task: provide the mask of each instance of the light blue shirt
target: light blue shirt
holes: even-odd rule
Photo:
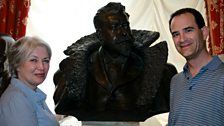
[[[0,99],[0,125],[3,126],[59,126],[59,124],[56,119],[55,117],[49,109],[45,102],[46,96],[47,95],[38,88],[34,91],[19,80],[15,78],[12,78],[11,83],[7,89],[5,91]]]
[[[216,55],[206,66],[202,67],[198,74],[196,76],[192,77],[186,64],[184,68],[184,71],[178,74],[173,77],[171,82],[170,101],[170,111],[169,115],[168,126],[224,126],[224,64]]]

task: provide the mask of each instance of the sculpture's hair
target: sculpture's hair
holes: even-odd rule
[[[93,19],[94,25],[96,30],[98,30],[102,27],[105,20],[105,17],[109,15],[116,15],[118,13],[123,13],[127,15],[128,18],[129,16],[129,14],[125,12],[125,5],[124,7],[121,3],[111,2],[109,3],[105,6],[99,9],[94,17],[94,21]]]
[[[30,56],[34,49],[38,47],[42,47],[46,48],[47,52],[48,52],[49,58],[51,58],[52,52],[50,47],[45,41],[38,37],[34,37],[26,36],[17,40],[11,47],[9,51],[8,60],[9,60],[9,64],[11,75],[17,77],[17,73],[16,69]]]
[[[171,26],[171,22],[173,18],[177,16],[182,14],[189,13],[193,15],[195,19],[196,24],[197,24],[199,29],[205,26],[205,22],[203,17],[200,12],[195,9],[191,8],[183,8],[179,10],[178,10],[172,14],[171,15],[169,22],[169,29]]]

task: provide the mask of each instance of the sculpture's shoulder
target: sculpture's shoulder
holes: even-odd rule
[[[134,38],[135,38],[134,47],[135,47],[134,49],[135,53],[141,57],[142,57],[143,60],[145,65],[145,72],[147,76],[157,76],[156,79],[158,79],[157,82],[160,78],[157,78],[161,75],[161,71],[163,71],[163,70],[165,66],[163,66],[167,63],[168,53],[168,49],[167,42],[165,41],[159,42],[156,44],[152,45],[158,38],[160,36],[159,32],[144,30],[132,30]],[[156,81],[150,78],[150,81]]]
[[[92,34],[84,36],[85,37],[82,37],[71,45],[67,47],[67,48],[64,52],[65,55],[70,56],[75,56],[78,52],[78,54],[83,53],[89,53],[94,50],[98,48],[99,48],[100,44],[99,42],[100,42],[96,34],[97,33],[92,33]]]
[[[68,56],[60,62],[59,67],[59,72],[56,72],[64,76],[66,79],[64,80],[70,83],[66,85],[69,86],[74,85],[73,83],[77,84],[73,81],[78,81],[82,86],[85,82],[87,69],[87,65],[89,60],[90,55],[96,50],[100,47],[100,43],[98,38],[96,35],[96,33],[91,33],[93,34],[90,34],[80,38],[80,39],[73,43],[71,44],[73,45],[68,46],[66,50],[64,50],[64,54]],[[57,77],[59,76],[54,76]],[[53,79],[56,80],[58,79]]]
[[[64,50],[64,54],[68,56],[60,62],[59,65],[59,69],[54,75],[54,82],[56,86],[56,89],[54,95],[54,99],[56,106],[56,112],[62,112],[61,108],[65,109],[67,106],[68,110],[75,101],[77,107],[82,105],[82,101],[85,96],[86,85],[87,77],[87,67],[89,55],[94,51],[98,49],[100,45],[99,41],[96,35],[96,33],[92,33],[92,34],[82,37]]]
[[[80,52],[84,53],[88,53],[99,48],[100,44],[100,41],[97,36],[95,32],[94,33],[87,35],[83,37],[82,37],[71,45],[67,47],[67,48],[64,52],[64,54],[68,56],[72,56],[76,54],[76,53],[80,53]],[[132,33],[134,38],[135,39],[134,44],[136,48],[141,48],[143,46],[149,46],[154,42],[157,40],[160,35],[159,32],[153,31],[144,30],[140,30],[132,29]]]
[[[160,34],[159,32],[146,30],[140,30],[132,29],[132,33],[135,40],[134,43],[135,47],[140,48],[143,46],[149,46],[153,43],[159,38]]]
[[[132,31],[134,39],[135,39],[134,44],[134,51],[139,55],[145,59],[145,62],[147,62],[149,61],[152,66],[154,63],[157,64],[157,62],[163,62],[163,63],[167,61],[168,53],[168,49],[167,42],[165,41],[158,42],[157,44],[152,45],[159,37],[160,36],[159,32],[146,30],[137,30],[133,29]]]

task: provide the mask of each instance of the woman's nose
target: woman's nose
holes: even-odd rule
[[[44,64],[42,62],[38,62],[37,67],[37,68],[42,70],[43,68],[44,70]]]

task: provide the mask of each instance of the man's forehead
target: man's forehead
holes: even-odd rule
[[[192,14],[186,13],[179,15],[174,17],[172,21],[171,22],[171,30],[174,31],[179,30],[183,30],[187,28],[188,27],[197,27],[197,25],[194,18]]]

